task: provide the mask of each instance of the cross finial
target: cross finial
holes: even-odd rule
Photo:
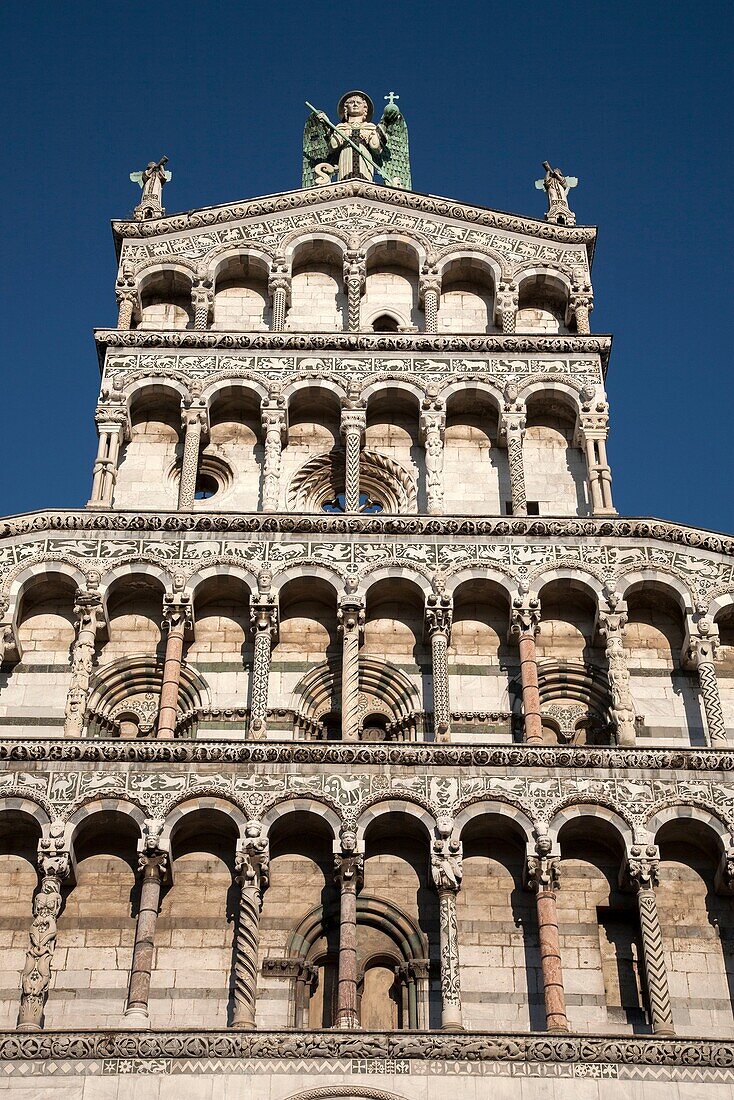
[[[395,101],[401,97],[392,91],[383,97],[387,102],[390,106],[394,105]]]

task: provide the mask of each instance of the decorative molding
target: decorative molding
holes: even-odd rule
[[[445,198],[431,196],[357,180],[349,180],[312,189],[303,189],[261,197],[236,203],[204,208],[144,221],[113,220],[112,226],[117,248],[125,240],[158,237],[165,234],[205,228],[243,219],[261,217],[311,207],[324,206],[328,203],[353,197],[366,199],[396,207],[481,226],[529,235],[553,242],[586,246],[591,258],[597,230],[590,226],[563,227],[528,217],[518,216]]]
[[[419,742],[352,743],[268,740],[256,743],[225,738],[192,740],[178,739],[171,742],[145,740],[46,738],[24,739],[3,738],[0,742],[0,761],[6,762],[165,763],[367,765],[441,767],[466,767],[604,769],[663,770],[701,772],[734,772],[734,750],[675,748],[636,748],[569,746],[527,746],[520,744],[439,744]]]
[[[45,1031],[32,1034],[0,1033],[0,1062],[45,1059],[122,1059],[125,1072],[144,1071],[155,1059],[233,1059],[245,1057],[269,1059],[307,1058],[361,1058],[464,1061],[523,1062],[550,1064],[617,1065],[730,1069],[734,1064],[734,1043],[729,1039],[638,1037],[473,1032],[469,1033],[414,1032],[265,1031],[209,1030],[149,1031]]]
[[[152,511],[80,511],[60,509],[26,513],[0,519],[0,539],[12,539],[28,534],[50,532],[195,532],[250,533],[343,534],[394,535],[507,538],[651,539],[734,557],[734,537],[653,518],[492,517],[457,517],[361,515],[349,516],[310,514],[276,516],[263,513],[204,513],[200,514]],[[84,545],[78,543],[72,552],[81,556],[89,555]],[[574,548],[574,566],[584,563],[578,548]],[[466,555],[473,560],[472,547],[466,546]],[[549,552],[544,546],[539,552]]]
[[[107,348],[153,348],[162,350],[186,348],[203,351],[218,349],[281,352],[331,351],[353,353],[372,351],[446,353],[496,353],[521,354],[544,353],[571,354],[600,354],[605,373],[612,345],[612,337],[608,335],[466,334],[386,333],[244,332],[148,329],[125,330],[99,328],[94,333],[101,366]]]

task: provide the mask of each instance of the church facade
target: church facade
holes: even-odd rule
[[[672,522],[619,516],[613,503],[605,383],[612,338],[591,332],[594,228],[578,225],[567,200],[575,180],[545,164],[546,218],[517,216],[412,191],[406,123],[392,93],[378,124],[368,95],[352,91],[340,100],[337,124],[315,110],[306,124],[302,189],[169,216],[163,206],[166,158],[133,175],[143,190],[134,216],[116,223],[118,326],[95,331],[102,383],[95,416],[99,443],[87,508],[25,514],[0,520],[0,868],[4,902],[0,916],[0,1088],[85,1098],[250,1096],[265,1100],[418,1100],[507,1097],[643,1098],[655,1087],[685,1098],[734,1096],[734,539]]]

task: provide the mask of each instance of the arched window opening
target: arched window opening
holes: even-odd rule
[[[397,333],[399,330],[399,325],[397,320],[389,314],[382,314],[373,321],[372,327],[374,332],[379,333]]]
[[[213,497],[218,491],[219,485],[215,478],[210,475],[204,474],[200,474],[196,481],[196,486],[194,496],[195,500],[207,500]]]
[[[360,740],[365,741],[383,741],[388,739],[388,721],[386,716],[378,713],[374,713],[365,717],[362,726]]]

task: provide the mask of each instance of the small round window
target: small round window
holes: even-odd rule
[[[381,502],[374,500],[366,493],[361,493],[359,499],[359,512],[367,514],[377,514],[383,511],[383,505]],[[346,511],[346,499],[345,494],[341,493],[332,499],[322,503],[322,511],[333,514],[344,514]]]
[[[219,484],[215,478],[210,475],[202,474],[197,478],[194,496],[196,500],[203,501],[212,498],[217,492],[219,488]]]

